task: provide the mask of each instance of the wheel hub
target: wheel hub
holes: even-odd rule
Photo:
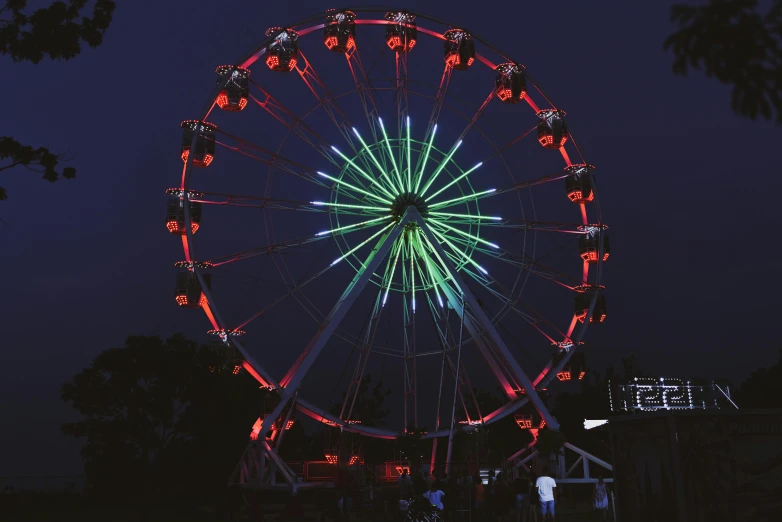
[[[404,214],[408,207],[412,206],[416,208],[422,217],[427,217],[429,209],[425,200],[414,193],[406,192],[397,196],[394,200],[391,206],[391,213],[395,219],[399,220]]]

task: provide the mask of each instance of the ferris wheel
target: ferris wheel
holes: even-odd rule
[[[593,167],[583,157],[563,111],[548,98],[523,65],[466,28],[413,11],[383,11],[363,8],[332,10],[266,31],[266,39],[234,64],[216,67],[217,84],[202,112],[182,124],[181,157],[184,163],[179,187],[168,190],[167,230],[181,237],[185,260],[178,262],[176,299],[179,306],[203,309],[216,336],[236,355],[236,372],[243,368],[281,399],[255,427],[255,435],[288,425],[292,409],[325,424],[371,437],[394,438],[411,427],[426,429],[430,438],[493,422],[531,407],[536,415],[516,419],[523,428],[559,427],[539,394],[553,379],[574,380],[584,377],[583,340],[587,325],[606,320],[606,303],[599,280],[610,250],[597,199]],[[373,364],[381,364],[387,379],[402,383],[390,404],[401,413],[392,427],[363,425],[355,410],[356,396]],[[339,412],[306,386],[329,362],[350,353]],[[505,403],[493,411],[480,411],[472,395],[479,374],[484,374],[501,388]],[[289,336],[306,336],[298,350],[290,349]],[[291,358],[282,372],[270,368],[286,356]]]

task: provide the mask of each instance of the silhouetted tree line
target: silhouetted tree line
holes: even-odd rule
[[[252,423],[277,400],[273,393],[259,388],[257,382],[244,371],[236,375],[225,364],[225,352],[175,335],[169,338],[129,336],[124,347],[104,350],[91,364],[62,386],[61,397],[81,414],[80,420],[63,424],[63,433],[84,439],[83,454],[85,474],[94,493],[103,498],[164,494],[203,494],[222,491],[247,444]],[[608,446],[598,433],[583,430],[583,420],[609,418],[608,384],[611,379],[644,376],[633,357],[623,359],[620,371],[610,365],[602,374],[592,371],[580,383],[580,393],[560,393],[556,398],[554,412],[568,440],[589,451],[608,458]],[[475,461],[496,465],[533,440],[528,432],[520,430],[511,415],[498,422],[467,432],[456,432],[452,461],[459,466]],[[782,350],[777,363],[754,371],[732,395],[741,408],[782,408]],[[365,459],[369,464],[381,463],[400,453],[417,465],[430,459],[431,441],[421,438],[424,432],[412,428],[395,443],[365,438]],[[352,417],[372,426],[385,426],[390,409],[385,400],[391,391],[368,376],[360,386]],[[328,432],[307,435],[298,421],[287,434],[280,454],[289,461],[322,460]],[[477,407],[483,413],[495,410],[505,402],[500,393],[475,390]],[[441,439],[438,449],[438,462],[444,462],[448,439]],[[477,411],[469,414],[477,419]]]

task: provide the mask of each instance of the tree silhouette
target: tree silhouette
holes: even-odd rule
[[[259,413],[258,384],[248,375],[217,371],[225,354],[176,335],[166,340],[155,337],[130,336],[123,347],[108,349],[97,356],[91,364],[62,386],[61,397],[81,413],[83,419],[62,425],[63,433],[86,439],[82,452],[85,463],[85,472],[91,485],[106,496],[118,491],[130,494],[178,486],[191,491],[223,486],[247,442],[251,425]]]
[[[763,367],[756,370],[741,384],[738,390],[735,394],[735,399],[738,406],[743,409],[748,408],[782,408],[782,348],[779,352],[779,358],[776,363],[767,368]]]
[[[37,64],[45,57],[55,60],[68,60],[77,56],[82,50],[82,42],[94,48],[102,43],[103,36],[110,24],[115,7],[114,0],[95,0],[92,4],[92,17],[85,15],[89,0],[57,1],[46,7],[38,8],[30,14],[26,14],[27,0],[8,0],[0,5],[0,55],[10,56],[15,62],[29,61]],[[5,164],[0,163],[0,172],[19,166],[44,174],[42,178],[52,183],[60,179],[73,179],[77,171],[73,167],[57,168],[64,155],[53,153],[47,148],[24,145],[9,136],[0,136],[0,161],[7,160]],[[7,191],[0,185],[0,200],[7,200]]]
[[[678,3],[671,8],[671,20],[679,28],[664,41],[664,49],[673,51],[674,57],[673,70],[675,74],[686,75],[690,69],[702,69],[708,77],[715,77],[724,84],[732,86],[732,109],[740,115],[754,119],[759,116],[782,123],[782,0],[773,0],[769,9],[765,14],[759,12],[759,0],[711,0],[705,5],[696,6]]]

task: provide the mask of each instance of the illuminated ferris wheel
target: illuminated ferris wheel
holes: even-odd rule
[[[363,9],[329,11],[266,32],[266,40],[235,64],[217,67],[217,86],[197,119],[184,121],[181,154],[184,165],[179,188],[169,190],[167,228],[182,239],[185,260],[178,263],[176,299],[180,306],[202,309],[225,348],[235,351],[236,371],[244,369],[280,396],[280,402],[255,426],[254,435],[272,433],[267,449],[276,445],[275,434],[288,425],[294,409],[318,421],[366,436],[394,438],[411,427],[422,428],[434,439],[459,428],[491,423],[514,413],[522,428],[559,427],[538,393],[554,379],[569,380],[584,377],[582,340],[588,324],[604,322],[607,308],[599,277],[610,250],[595,191],[594,168],[584,160],[563,112],[548,99],[523,65],[464,28],[412,11],[385,12]],[[392,403],[402,414],[394,427],[363,425],[354,408],[361,383],[376,364],[400,386]],[[351,354],[339,413],[329,408],[322,394],[306,388],[325,358],[331,360]],[[482,373],[498,384],[506,403],[494,411],[479,411],[472,387]],[[295,350],[284,340],[307,336]],[[271,369],[289,355],[285,371]]]

